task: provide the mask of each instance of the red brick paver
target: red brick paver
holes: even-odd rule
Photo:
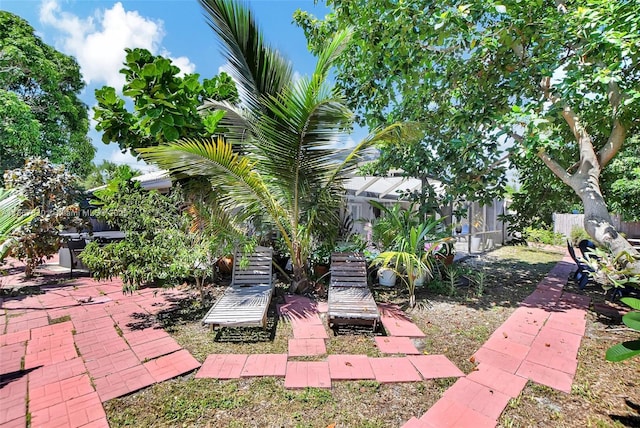
[[[399,358],[387,357],[381,358],[370,358],[369,360],[377,381],[383,383],[406,382],[410,382],[421,381],[422,379],[420,375],[408,358],[402,357]]]
[[[424,379],[428,379],[452,377],[459,377],[464,376],[464,373],[443,355],[425,355],[413,356],[407,356],[408,359],[420,373]]]
[[[492,428],[496,426],[497,421],[486,416],[457,401],[446,397],[442,397],[419,419],[435,427],[444,428]]]
[[[131,348],[137,357],[142,361],[152,359],[178,351],[182,349],[180,345],[175,340],[165,333],[164,337],[151,341],[138,344],[135,343],[131,345]]]
[[[285,388],[304,388],[308,387],[325,388],[331,388],[331,379],[329,371],[329,364],[326,362],[291,361],[287,363],[285,382]]]
[[[161,382],[194,370],[200,367],[200,363],[186,350],[182,350],[150,361],[144,364],[147,369],[156,382]]]
[[[381,321],[388,334],[391,336],[399,336],[419,338],[425,337],[425,335],[409,318],[397,305],[385,304],[380,304],[378,305],[381,315]]]
[[[467,377],[468,379],[514,398],[518,397],[521,392],[527,384],[527,378],[512,374],[501,369],[487,364],[479,364]]]
[[[326,347],[324,339],[294,339],[288,339],[288,355],[292,357],[303,356],[313,356],[322,355],[326,354]]]
[[[198,378],[234,379],[240,378],[242,370],[246,362],[248,356],[245,354],[214,354],[209,355],[198,371],[195,377]]]
[[[26,410],[27,388],[27,377],[23,376],[17,379],[0,383],[0,426],[16,426],[21,421],[25,421],[27,409]],[[26,426],[26,423],[21,426]]]
[[[383,354],[419,354],[421,353],[415,346],[409,337],[380,336],[376,336],[375,341],[378,348]]]
[[[287,359],[287,354],[253,354],[248,356],[247,360],[242,370],[241,375],[242,377],[265,376],[273,376],[284,377],[286,373]]]
[[[125,395],[151,385],[155,383],[156,381],[145,367],[141,364],[98,378],[94,380],[96,390],[99,395],[101,401],[104,402],[110,399]]]
[[[331,378],[335,380],[360,380],[375,379],[375,373],[374,373],[370,363],[370,359],[364,355],[341,355],[328,355],[328,361]]]

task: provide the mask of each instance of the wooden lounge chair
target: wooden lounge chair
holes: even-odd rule
[[[273,283],[272,260],[272,248],[257,247],[254,253],[244,254],[244,259],[249,261],[246,267],[241,266],[243,255],[237,252],[234,257],[232,276],[232,281],[230,285],[203,318],[202,323],[214,327],[218,326],[237,327],[266,327],[267,313],[274,288]]]
[[[380,319],[380,313],[367,284],[367,270],[366,261],[362,253],[333,253],[331,257],[331,265],[330,269],[331,275],[328,296],[328,316],[330,328],[343,324],[350,325],[371,325],[374,331]]]

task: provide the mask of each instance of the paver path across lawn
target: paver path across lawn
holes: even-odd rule
[[[84,277],[69,280],[68,273],[45,268],[35,284],[41,283],[41,294],[0,299],[0,427],[26,427],[27,413],[31,415],[31,426],[99,427],[108,425],[102,402],[200,368],[200,363],[178,344],[156,323],[154,315],[164,310],[170,310],[185,294],[175,290],[142,289],[130,295],[122,295],[122,283],[116,280],[100,282]],[[25,286],[23,278],[10,271],[10,275],[2,279],[3,284]]]
[[[322,343],[328,337],[320,315],[327,307],[300,296],[287,296],[285,304],[279,307],[279,313],[293,325],[290,354],[256,355],[210,355],[195,376],[229,379],[244,376],[284,376],[286,388],[330,387],[332,381],[355,379],[376,379],[381,382],[408,382],[440,377],[461,377],[423,416],[410,419],[404,427],[495,426],[509,399],[519,396],[528,379],[569,393],[577,365],[577,353],[586,325],[585,314],[590,300],[582,296],[564,292],[563,287],[574,265],[567,255],[539,284],[537,288],[472,357],[478,366],[467,377],[443,355],[416,355],[410,338],[425,336],[399,308],[392,305],[380,305],[383,325],[390,336],[376,339],[380,351],[391,355],[380,358],[370,358],[363,355],[328,355],[324,361],[290,361],[289,356],[322,355],[327,352]],[[131,296],[123,296],[119,281],[96,282],[88,278],[40,286],[43,294],[0,299],[0,426],[25,427],[29,411],[32,426],[108,426],[102,402],[197,369],[201,365],[155,323],[154,315],[163,310],[168,310],[185,295],[178,291],[139,290]],[[50,282],[56,273],[48,272]]]
[[[466,427],[496,427],[498,419],[511,398],[518,397],[529,380],[569,393],[577,367],[577,354],[586,326],[586,313],[590,298],[562,291],[574,266],[568,253],[538,285],[536,289],[490,337],[485,343],[471,358],[477,365],[475,370],[465,377],[459,378],[429,410],[419,418],[414,417],[405,424],[403,428]]]
[[[326,347],[325,340],[330,339],[321,315],[327,312],[327,306],[303,296],[286,295],[284,304],[278,305],[278,312],[283,319],[291,324],[293,337],[288,341],[288,354],[245,355],[237,356],[230,354],[210,354],[195,377],[227,379],[251,376],[273,376],[284,377],[284,388],[331,388],[333,381],[354,380],[376,380],[381,383],[418,382],[427,379],[465,376],[462,372],[443,355],[420,355],[411,338],[425,337],[423,333],[397,305],[380,305],[384,327],[389,326],[388,336],[372,338],[381,353],[390,355],[380,358],[371,358],[364,355],[326,355]],[[321,361],[296,361],[294,357],[316,357]]]

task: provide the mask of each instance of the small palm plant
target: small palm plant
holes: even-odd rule
[[[442,220],[436,220],[431,217],[429,221],[410,226],[406,233],[397,235],[391,248],[381,253],[372,261],[372,265],[376,265],[394,270],[408,289],[409,295],[409,306],[412,308],[416,306],[415,288],[417,278],[431,275],[434,267],[434,251],[449,238],[438,238],[438,227]]]
[[[12,237],[13,232],[22,226],[30,222],[35,216],[35,212],[21,213],[22,201],[16,191],[6,191],[0,187],[0,261],[4,260],[11,248],[16,243],[16,239]]]
[[[306,267],[314,240],[322,230],[339,224],[338,214],[343,192],[342,182],[358,167],[362,151],[378,142],[398,137],[399,125],[394,125],[374,133],[350,150],[337,149],[337,145],[353,121],[353,115],[346,106],[344,96],[327,82],[332,64],[348,45],[352,33],[348,30],[338,32],[319,55],[315,71],[310,78],[294,79],[291,65],[281,54],[266,43],[250,12],[244,5],[229,0],[199,0],[209,18],[209,24],[219,38],[233,78],[238,86],[241,102],[238,106],[212,101],[203,107],[226,112],[221,124],[225,130],[224,136],[211,139],[186,139],[164,145],[137,150],[144,159],[178,175],[207,177],[214,191],[220,195],[220,206],[240,220],[259,221],[278,231],[289,252],[293,269],[291,292],[303,292],[308,286]]]

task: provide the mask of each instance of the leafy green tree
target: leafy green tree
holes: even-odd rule
[[[103,131],[102,141],[107,144],[113,142],[117,143],[123,151],[151,146],[185,137],[209,136],[215,132],[217,123],[223,114],[215,111],[202,114],[198,111],[204,100],[225,101],[232,104],[238,102],[238,94],[234,83],[225,72],[211,79],[204,79],[201,84],[198,74],[189,74],[179,78],[180,69],[168,59],[161,56],[155,56],[145,49],[126,49],[127,53],[125,67],[120,71],[126,76],[122,94],[133,102],[133,113],[127,109],[125,99],[118,96],[114,88],[106,86],[95,91],[98,104],[94,109],[97,130]]]
[[[293,267],[292,291],[304,291],[308,284],[306,267],[314,236],[329,227],[337,227],[342,192],[341,181],[356,167],[363,149],[382,139],[395,136],[399,126],[393,126],[369,137],[352,150],[335,149],[335,144],[351,124],[352,114],[345,106],[342,98],[326,81],[333,61],[349,43],[349,32],[343,31],[333,37],[319,55],[315,71],[311,77],[294,81],[291,65],[280,54],[266,43],[249,10],[236,2],[220,0],[202,0],[201,4],[208,15],[210,25],[221,41],[224,55],[231,67],[231,75],[238,84],[243,102],[238,108],[223,103],[209,102],[204,107],[225,110],[226,114],[221,124],[226,128],[225,139],[184,139],[174,143],[138,150],[144,159],[176,174],[206,176],[222,197],[219,205],[227,212],[242,220],[261,219],[279,232],[290,254]]]
[[[620,154],[613,159],[609,165],[604,171],[602,177],[604,182],[603,191],[609,203],[611,210],[616,213],[621,214],[625,221],[640,221],[640,139],[636,134],[628,140]]]
[[[85,222],[78,216],[79,208],[77,201],[79,193],[75,187],[76,178],[66,170],[65,166],[52,164],[48,159],[36,158],[28,158],[23,168],[5,171],[4,180],[8,189],[14,189],[22,198],[21,209],[28,211],[36,211],[36,216],[28,223],[23,225],[14,232],[16,242],[12,254],[26,263],[25,276],[32,277],[36,267],[43,262],[45,258],[57,252],[61,243],[59,233],[62,228],[76,227],[81,228]]]
[[[464,170],[467,163],[474,165],[488,154],[499,152],[501,147],[509,147],[512,156],[521,155],[541,162],[580,197],[585,211],[585,230],[598,242],[611,248],[616,255],[626,250],[638,254],[613,226],[600,185],[601,173],[620,150],[627,136],[637,132],[640,97],[640,31],[640,19],[636,2],[613,2],[598,0],[542,2],[535,0],[513,0],[500,2],[470,1],[464,3],[453,1],[428,2],[409,0],[392,4],[384,0],[328,0],[333,11],[323,23],[305,12],[295,17],[305,30],[311,45],[317,49],[328,32],[348,25],[356,27],[354,44],[340,57],[338,80],[352,106],[359,110],[368,123],[411,118],[430,124],[432,137],[438,139],[437,130],[447,136],[462,132],[475,138],[444,138],[444,143],[454,147],[458,155],[450,159],[450,168]]]
[[[33,28],[23,19],[6,11],[0,11],[0,167],[4,170],[21,167],[29,156],[47,157],[55,164],[64,164],[70,172],[83,175],[88,172],[95,150],[87,136],[89,126],[87,107],[79,98],[79,94],[84,87],[79,67],[74,58],[64,55],[42,41],[35,33]]]
[[[128,165],[118,165],[108,160],[104,160],[98,165],[92,163],[92,170],[82,181],[82,187],[85,189],[90,189],[104,185],[108,183],[112,180],[120,177],[127,180],[135,176],[140,175],[140,171],[133,169]]]
[[[217,258],[230,252],[235,244],[244,241],[245,233],[228,218],[226,223],[208,224],[206,215],[194,199],[185,200],[181,187],[174,188],[169,194],[143,190],[138,182],[116,179],[111,182],[109,187],[116,186],[118,191],[97,192],[99,203],[94,215],[126,232],[123,240],[102,246],[95,242],[89,243],[80,256],[96,279],[107,279],[117,276],[121,276],[124,291],[130,292],[145,284],[155,284],[173,286],[186,279],[194,278],[201,292],[205,277],[211,276]]]
[[[541,162],[535,157],[515,156],[511,158],[518,171],[519,189],[511,195],[513,202],[510,208],[517,213],[510,223],[518,225],[518,230],[522,230],[526,227],[531,226],[538,228],[551,225],[553,221],[553,213],[560,212],[582,211],[582,204],[577,194],[570,188],[555,178],[554,174]],[[636,221],[640,219],[640,169],[640,140],[634,135],[626,141],[621,151],[604,170],[601,177],[601,186],[603,194],[611,211],[622,216],[625,221]]]

